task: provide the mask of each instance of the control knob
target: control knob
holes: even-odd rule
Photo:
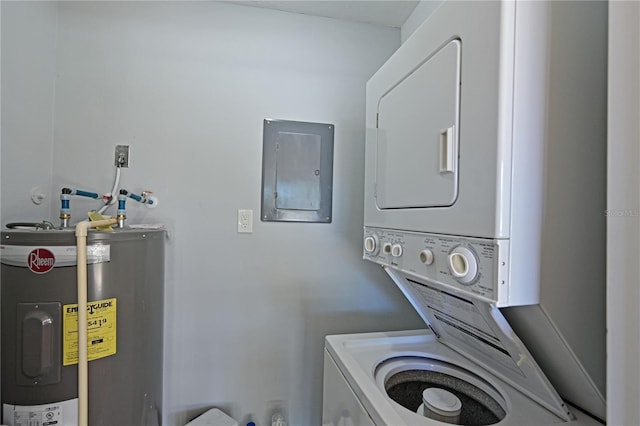
[[[369,235],[371,236],[367,236],[364,240],[364,249],[366,253],[371,255],[375,255],[378,253],[379,249],[379,244],[378,237],[375,235]]]
[[[388,242],[385,242],[383,245],[382,249],[384,254],[391,254],[392,250],[392,244]]]
[[[426,250],[422,250],[419,254],[419,258],[420,262],[426,265],[430,265],[434,262],[434,257],[433,252],[429,249],[424,249]]]
[[[391,255],[394,257],[398,257],[402,256],[403,250],[403,248],[401,244],[395,243],[397,244],[393,244],[391,248]]]
[[[478,263],[474,254],[469,248],[461,246],[457,246],[449,253],[448,260],[449,268],[452,275],[457,281],[463,284],[469,284],[475,279],[478,273]]]

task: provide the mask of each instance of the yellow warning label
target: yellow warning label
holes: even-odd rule
[[[88,349],[88,360],[90,361],[106,357],[116,353],[116,298],[87,302],[87,315],[88,337],[87,341]],[[63,319],[63,366],[78,364],[78,309],[77,304],[70,304],[63,307],[64,316]]]

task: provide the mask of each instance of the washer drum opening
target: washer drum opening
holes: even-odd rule
[[[375,373],[377,383],[393,401],[411,412],[416,413],[423,402],[423,391],[428,388],[440,388],[452,393],[458,398],[462,404],[459,418],[455,424],[473,426],[483,426],[495,424],[503,420],[506,415],[507,404],[502,392],[482,377],[466,369],[436,359],[423,357],[401,357],[387,360],[378,366]]]

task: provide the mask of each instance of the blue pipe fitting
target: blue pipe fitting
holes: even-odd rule
[[[125,214],[126,206],[126,195],[122,194],[121,193],[118,197],[118,211],[117,209],[118,214],[123,213],[121,214]]]
[[[118,226],[121,228],[124,228],[124,222],[126,218],[126,204],[127,190],[120,190],[118,197],[118,205],[116,218],[118,222]]]
[[[73,195],[77,195],[92,198],[97,199],[101,198],[99,194],[82,190],[76,189],[74,189],[72,193]]]
[[[136,201],[143,203],[144,203],[144,201],[143,197],[140,196],[132,193],[128,193],[128,196]]]
[[[133,199],[134,200],[146,205],[155,207],[155,201],[151,197],[147,197],[147,192],[143,192],[143,194],[139,195],[125,191],[128,197]]]
[[[69,221],[71,216],[70,211],[70,200],[72,195],[77,195],[95,199],[101,198],[99,194],[87,191],[76,189],[68,188],[64,187],[66,188],[62,188],[60,197],[61,203],[60,215],[61,223],[61,227],[64,228],[68,227]]]
[[[61,221],[61,227],[64,228],[68,227],[69,220],[71,216],[70,211],[70,201],[72,190],[68,188],[63,188],[61,192],[60,198],[61,202],[60,216],[59,217]]]

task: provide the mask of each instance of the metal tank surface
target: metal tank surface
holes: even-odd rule
[[[65,426],[77,423],[78,392],[77,353],[77,292],[76,241],[73,230],[2,230],[0,251],[1,269],[1,389],[3,424],[16,425],[30,424]],[[159,424],[161,416],[163,355],[164,256],[165,230],[116,229],[113,233],[90,230],[87,238],[88,320],[89,423],[93,426],[108,425],[118,426]]]

